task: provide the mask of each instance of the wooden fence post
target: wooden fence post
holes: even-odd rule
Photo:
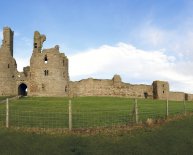
[[[169,105],[168,100],[168,99],[167,97],[166,104],[166,117],[167,119],[169,114],[169,110],[168,103]]]
[[[71,100],[69,100],[69,129],[71,132],[72,128],[72,109]]]
[[[7,97],[6,102],[6,128],[9,128],[9,101]]]
[[[184,114],[186,117],[186,106],[185,99],[183,103],[184,105]]]
[[[139,120],[138,113],[138,108],[137,99],[135,99],[135,122],[137,125]]]

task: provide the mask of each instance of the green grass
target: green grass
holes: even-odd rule
[[[20,131],[9,130],[0,128],[0,155],[27,155],[25,154],[51,155],[55,154],[56,155],[83,155],[87,154],[92,155],[178,155],[188,155],[193,154],[193,115],[185,119],[171,122],[156,128],[143,128],[128,132],[118,132],[111,135],[100,134],[92,135],[54,135],[49,135],[43,134],[39,135],[34,133],[28,133]]]
[[[80,97],[72,99],[72,120],[73,128],[93,128],[100,127],[119,126],[131,124],[135,121],[133,113],[134,101],[133,99],[114,97]],[[28,97],[17,100],[10,101],[10,126],[12,127],[51,128],[68,128],[68,98],[40,97]],[[149,118],[157,119],[164,118],[166,114],[166,101],[155,100],[147,99],[138,99],[139,121],[145,121]],[[183,102],[179,102],[169,101],[169,114],[171,115],[182,114],[184,111],[184,107]],[[0,125],[5,127],[5,104],[0,104]],[[187,112],[193,111],[193,102],[186,102],[186,106]]]
[[[15,96],[0,96],[0,100],[5,100],[6,98],[10,98]]]

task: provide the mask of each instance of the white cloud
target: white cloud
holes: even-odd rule
[[[181,64],[176,61],[175,57],[167,56],[162,50],[154,51],[146,51],[138,49],[131,45],[123,43],[120,43],[115,46],[104,45],[96,49],[92,49],[85,51],[83,51],[77,54],[69,56],[69,69],[71,80],[79,80],[82,78],[94,77],[95,78],[111,78],[115,74],[120,74],[123,78],[124,82],[132,83],[137,81],[137,83],[146,83],[150,84],[154,80],[166,80],[175,85],[171,85],[172,90],[191,92],[193,93],[193,74],[185,75],[182,70],[178,69]]]
[[[193,60],[193,31],[192,26],[193,28],[193,22],[191,17],[191,19],[187,18],[189,19],[183,19],[185,20],[171,29],[163,28],[153,23],[152,20],[147,20],[147,22],[142,24],[141,26],[136,28],[136,29],[133,34],[139,34],[137,40],[139,44],[145,45],[145,47],[149,47],[151,49],[155,49],[164,48],[169,53],[176,56],[177,59],[185,60]]]
[[[97,49],[93,49],[73,55],[69,57],[70,63],[70,73],[72,77],[80,75],[91,75],[95,74],[99,72],[113,73],[124,72],[124,73],[131,72],[135,73],[136,72],[145,72],[149,73],[168,68],[170,66],[171,66],[174,58],[170,57],[167,57],[163,52],[159,51],[145,51],[138,49],[131,45],[123,43],[120,43],[115,46],[108,46],[106,45],[101,47]]]

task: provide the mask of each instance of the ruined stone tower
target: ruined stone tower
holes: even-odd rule
[[[16,94],[16,89],[15,84],[16,86],[16,79],[15,81],[17,70],[17,65],[15,60],[13,57],[13,37],[14,33],[9,27],[5,27],[3,30],[3,39],[2,44],[0,50],[0,95],[12,95]]]
[[[165,99],[169,98],[169,86],[168,82],[164,81],[154,81],[152,85],[153,85],[153,98],[156,99]]]
[[[68,60],[64,53],[60,53],[59,51],[59,47],[57,44],[54,48],[46,49],[42,50],[43,43],[46,39],[46,35],[41,35],[39,32],[35,31],[34,36],[34,43],[33,52],[30,61],[30,72],[29,74],[30,78],[28,86],[29,88],[29,95],[32,96],[67,96],[68,94],[68,84],[69,80],[68,69]]]
[[[4,27],[3,32],[3,39],[1,48],[6,52],[10,53],[13,58],[13,40],[14,32],[8,27]]]

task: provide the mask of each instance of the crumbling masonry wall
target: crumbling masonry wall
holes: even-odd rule
[[[123,83],[119,75],[115,75],[112,80],[108,80],[94,79],[91,78],[79,81],[73,82],[71,80],[70,85],[70,92],[72,96],[117,96],[122,97],[141,98],[152,98],[153,94],[152,95],[153,89],[154,88],[150,85],[132,85],[127,83]]]
[[[69,87],[70,85],[70,94],[75,97],[78,96],[117,96],[121,97],[138,98],[149,98],[163,100],[182,101],[186,100],[191,101],[193,101],[193,94],[186,94],[183,92],[173,92],[169,91],[169,83],[166,81],[155,81],[150,85],[142,85],[144,84],[138,85],[134,85],[127,83],[125,83],[121,81],[121,77],[119,75],[115,75],[112,79],[113,80],[107,80],[95,79],[91,78],[73,82],[71,81]]]
[[[169,100],[176,101],[184,101],[185,99],[185,93],[183,92],[169,92]]]

